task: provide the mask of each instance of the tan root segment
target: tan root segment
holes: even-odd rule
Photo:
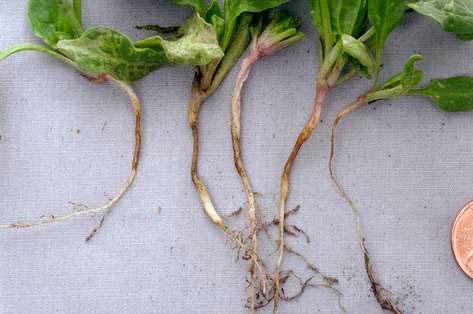
[[[331,132],[331,145],[329,161],[329,169],[330,177],[335,186],[338,193],[349,205],[355,217],[358,241],[363,253],[365,269],[371,284],[371,288],[376,299],[382,308],[396,314],[401,314],[402,312],[398,308],[392,299],[388,290],[383,287],[377,275],[373,264],[370,257],[366,242],[366,238],[361,219],[361,215],[354,202],[345,190],[337,178],[335,172],[334,160],[336,137],[336,129],[339,123],[349,114],[367,104],[367,100],[366,96],[362,96],[338,114],[332,125]]]
[[[142,136],[141,131],[141,105],[138,97],[130,85],[126,83],[109,78],[110,80],[114,82],[128,94],[135,114],[135,143],[130,175],[123,186],[115,197],[114,197],[101,207],[90,209],[86,208],[78,209],[66,215],[58,216],[50,215],[44,218],[28,222],[20,222],[16,223],[0,224],[0,229],[13,229],[28,228],[46,224],[56,223],[74,218],[78,216],[90,215],[102,213],[103,214],[107,214],[119,201],[124,195],[132,184],[136,176],[138,166],[140,158]],[[98,230],[97,227],[87,239],[89,240]]]
[[[234,163],[241,180],[245,192],[247,196],[248,204],[248,213],[250,225],[251,251],[252,255],[257,256],[257,232],[258,224],[256,204],[255,194],[253,190],[252,186],[243,161],[241,147],[241,96],[243,87],[251,71],[252,67],[258,59],[257,52],[253,51],[250,55],[244,59],[236,81],[232,103],[232,117],[231,126],[232,142],[234,154]],[[255,309],[256,297],[255,286],[257,283],[257,277],[256,260],[252,258],[252,264],[250,270],[251,279],[249,283],[249,288],[251,308],[253,310]]]
[[[198,174],[198,165],[200,146],[199,117],[201,107],[204,102],[213,92],[204,92],[196,79],[193,84],[192,91],[192,98],[188,113],[189,125],[192,131],[193,137],[193,151],[191,169],[192,180],[198,192],[202,206],[206,214],[211,220],[215,224],[221,229],[229,240],[236,245],[239,249],[243,249],[253,262],[250,270],[252,278],[249,289],[250,291],[250,307],[253,312],[256,307],[256,299],[255,284],[253,281],[254,276],[259,272],[262,274],[262,289],[264,294],[266,291],[266,277],[267,273],[263,264],[256,251],[246,246],[245,240],[235,234],[227,225],[223,217],[217,211],[213,203],[209,192],[205,184],[200,178]],[[252,229],[257,226],[251,226]]]
[[[310,117],[299,136],[284,167],[283,173],[281,179],[279,213],[279,248],[278,255],[274,277],[275,277],[275,295],[273,312],[277,312],[279,301],[281,297],[281,288],[280,284],[281,276],[281,270],[284,253],[285,245],[284,239],[285,235],[285,223],[287,202],[289,193],[290,183],[290,175],[294,161],[297,157],[300,150],[304,144],[310,137],[320,121],[321,113],[330,89],[329,85],[323,84],[317,84],[317,87],[315,103]]]

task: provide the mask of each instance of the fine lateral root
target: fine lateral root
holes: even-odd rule
[[[104,205],[100,207],[91,209],[84,205],[71,203],[73,207],[73,211],[71,213],[62,215],[49,215],[41,217],[39,219],[28,222],[23,222],[0,224],[0,229],[15,229],[30,228],[38,226],[56,223],[70,220],[79,216],[85,216],[99,214],[103,214],[105,215],[110,212],[115,205],[119,202],[131,186],[136,176],[140,159],[141,151],[142,134],[141,131],[141,104],[139,99],[132,87],[127,83],[113,79],[112,77],[104,76],[105,77],[100,76],[97,78],[92,78],[95,82],[99,79],[106,81],[110,81],[118,85],[128,95],[135,114],[135,127],[134,136],[135,140],[133,153],[133,157],[131,163],[131,170],[127,179],[118,193]],[[90,233],[86,239],[86,241],[90,241],[103,225],[105,219],[103,219],[99,225]]]

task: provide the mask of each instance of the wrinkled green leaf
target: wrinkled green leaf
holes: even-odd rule
[[[376,70],[379,71],[384,53],[385,42],[391,33],[402,21],[407,8],[406,4],[406,0],[368,0],[368,16],[370,21],[376,32],[375,36],[374,45],[376,56]]]
[[[432,18],[438,22],[445,31],[455,33],[459,38],[467,40],[473,40],[473,1],[469,0],[422,0],[414,3],[410,3],[409,7],[421,14]]]
[[[37,36],[45,41],[51,47],[55,48],[58,41],[66,39],[74,39],[79,37],[82,33],[82,28],[80,22],[77,18],[73,9],[69,1],[63,0],[30,0],[28,7],[28,16],[33,31]]]
[[[234,32],[235,26],[239,17],[245,12],[252,13],[257,13],[273,8],[277,7],[285,3],[289,2],[289,0],[226,0],[224,6],[225,25],[225,29],[221,44],[223,51],[227,49],[232,37]]]
[[[192,7],[194,10],[202,16],[204,16],[206,8],[206,5],[205,0],[175,0],[175,3],[179,5],[188,6]]]
[[[401,84],[406,88],[411,88],[420,83],[422,79],[424,73],[416,68],[416,63],[424,59],[423,58],[422,56],[418,54],[415,55],[411,56],[407,61],[404,67],[403,76],[401,80]],[[419,75],[419,71],[420,73],[422,75]]]
[[[423,77],[423,71],[417,69],[415,65],[419,61],[423,60],[423,56],[417,54],[410,57],[406,62],[403,71],[395,75],[386,81],[380,90],[390,90],[394,89],[399,88],[399,93],[405,93],[417,85],[422,81]]]
[[[80,69],[88,74],[95,75],[107,74],[118,80],[125,81],[134,81],[142,78],[159,67],[169,62],[164,53],[146,48],[136,48],[128,37],[111,29],[103,27],[96,27],[86,31],[80,38],[71,40],[62,40],[57,43],[57,49],[63,54],[77,64]]]
[[[373,74],[374,68],[374,59],[370,51],[366,45],[360,41],[349,35],[345,34],[341,36],[341,40],[343,47],[343,52],[354,58],[365,70],[361,72],[363,72],[370,76]]]
[[[473,109],[473,77],[465,76],[459,76],[446,79],[440,79],[432,80],[430,84],[424,88],[410,91],[410,94],[430,97],[433,101],[436,104],[443,110],[451,112],[459,112],[471,110]]]
[[[139,48],[150,48],[162,54],[164,54],[169,63],[175,63],[201,65],[205,65],[216,59],[223,57],[223,52],[220,47],[218,41],[216,31],[213,26],[204,21],[198,14],[195,14],[190,18],[181,26],[175,39],[166,40],[159,36],[155,36],[138,42],[134,45]]]

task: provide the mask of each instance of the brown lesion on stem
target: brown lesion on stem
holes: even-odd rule
[[[285,238],[285,230],[286,206],[288,198],[290,186],[290,176],[293,164],[297,157],[300,150],[304,144],[310,137],[320,121],[321,113],[327,97],[331,89],[328,83],[321,83],[319,82],[316,87],[316,97],[313,109],[309,119],[299,135],[287,161],[286,161],[281,178],[280,193],[279,216],[279,237],[278,244],[279,248],[275,271],[274,275],[275,279],[275,296],[273,306],[273,312],[276,313],[278,309],[279,302],[281,297],[281,287],[280,283],[281,275],[281,270],[285,247],[284,236]]]
[[[257,236],[258,222],[257,213],[256,198],[248,175],[243,160],[241,146],[241,100],[242,90],[252,68],[259,58],[257,53],[253,49],[249,56],[244,59],[239,73],[237,78],[232,101],[232,115],[231,126],[232,144],[234,155],[234,161],[235,167],[240,177],[243,188],[247,196],[248,206],[248,215],[250,230],[251,251],[253,256],[257,256],[258,241]],[[250,308],[254,313],[256,307],[257,299],[256,295],[257,273],[256,259],[252,259],[250,271],[251,278],[249,282]]]
[[[256,251],[256,231],[254,233],[255,236],[251,239],[252,244],[248,247],[244,240],[228,227],[224,219],[217,211],[214,205],[207,187],[204,182],[200,178],[198,174],[198,166],[200,146],[199,116],[201,107],[204,102],[212,93],[203,89],[200,84],[200,73],[197,73],[192,88],[192,96],[188,114],[189,125],[192,131],[193,139],[193,150],[191,168],[191,174],[194,185],[199,195],[202,206],[206,214],[211,220],[215,224],[222,230],[228,239],[237,246],[238,250],[244,249],[244,256],[248,256],[251,261],[250,273],[251,279],[249,288],[250,292],[250,306],[252,311],[254,311],[256,302],[256,283],[259,272],[261,275],[261,288],[265,293],[267,289],[266,276],[267,278],[267,272],[263,264]],[[255,200],[253,194],[252,202],[249,204],[252,217],[256,216],[256,209]],[[256,224],[250,226],[251,230],[256,230]]]
[[[135,143],[133,157],[131,164],[131,171],[128,178],[123,186],[117,194],[105,204],[103,206],[96,208],[90,208],[82,206],[81,208],[74,206],[74,211],[68,214],[59,216],[53,215],[49,215],[44,218],[27,222],[23,222],[0,224],[0,229],[16,229],[29,228],[37,226],[61,222],[72,219],[79,216],[101,214],[105,215],[110,212],[113,207],[118,203],[131,186],[136,176],[140,158],[142,137],[141,130],[141,104],[138,97],[131,86],[127,83],[108,77],[106,79],[115,83],[128,94],[135,114]],[[104,223],[100,223],[89,235],[86,240],[90,241]]]
[[[363,254],[365,270],[369,279],[371,289],[377,301],[381,308],[396,314],[402,314],[401,310],[397,307],[396,303],[391,296],[391,292],[383,287],[378,277],[368,251],[366,242],[366,238],[362,222],[361,215],[355,203],[345,190],[335,174],[335,165],[334,160],[335,156],[336,130],[339,123],[348,115],[369,103],[369,98],[365,95],[360,97],[354,102],[338,113],[332,125],[331,132],[331,140],[329,162],[329,171],[330,177],[336,188],[337,192],[347,203],[350,207],[356,220],[356,228],[358,241]]]

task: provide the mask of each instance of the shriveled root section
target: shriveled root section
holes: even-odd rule
[[[206,214],[211,220],[215,224],[224,232],[228,239],[237,246],[238,250],[244,250],[244,256],[251,261],[251,266],[249,271],[251,277],[249,287],[248,286],[250,296],[251,310],[254,311],[256,306],[256,284],[258,273],[261,273],[262,282],[261,286],[264,294],[266,291],[266,279],[267,273],[256,251],[256,231],[254,233],[254,237],[252,237],[252,246],[248,247],[243,239],[235,234],[227,225],[224,219],[217,211],[213,203],[209,192],[205,184],[200,178],[198,174],[198,165],[200,145],[199,116],[201,107],[203,103],[209,95],[203,91],[196,80],[193,85],[192,92],[192,97],[188,113],[189,125],[192,131],[193,137],[193,151],[191,169],[192,180],[201,200],[201,203]],[[251,228],[256,229],[256,223]],[[252,214],[256,215],[256,208]]]
[[[285,253],[293,256],[300,260],[314,275],[304,280],[295,274],[294,270],[281,271],[280,277],[280,290],[278,293],[276,283],[273,275],[272,282],[271,298],[265,301],[274,302],[276,295],[280,295],[279,303],[293,301],[297,299],[309,288],[323,288],[327,289],[337,296],[338,304],[341,312],[345,313],[346,311],[342,303],[342,293],[336,286],[338,283],[338,279],[327,275],[318,267],[299,252],[286,243],[285,242],[284,247]],[[280,224],[279,218],[274,218],[274,219],[259,226],[258,232],[263,232],[270,241],[273,242],[278,251],[279,248],[279,241],[274,239],[270,231],[270,227],[277,227],[279,230]],[[285,225],[285,236],[299,238],[297,237],[303,236],[307,243],[311,243],[310,239],[303,229],[298,227],[297,225]],[[284,286],[290,278],[294,278],[299,284],[300,291],[292,296],[288,296],[285,292]],[[290,216],[296,215],[300,210],[300,206],[298,206],[285,212],[285,217],[286,221]],[[320,283],[313,283],[316,277],[323,281]],[[273,313],[277,313],[276,312],[273,306]],[[293,231],[298,230],[297,233]]]
[[[296,142],[284,167],[283,173],[281,177],[280,192],[279,217],[279,238],[278,242],[279,250],[274,273],[276,294],[274,299],[273,308],[273,312],[277,312],[280,296],[281,287],[280,282],[281,271],[285,247],[285,235],[286,233],[285,222],[287,203],[290,187],[290,176],[293,164],[295,161],[301,148],[310,137],[320,121],[321,113],[327,97],[330,91],[330,85],[317,83],[316,97],[313,110],[308,121],[299,135]]]
[[[353,201],[337,178],[335,172],[334,157],[335,159],[336,131],[338,124],[349,114],[367,104],[366,97],[362,96],[338,114],[332,125],[331,134],[331,145],[329,161],[329,169],[330,177],[338,193],[347,203],[350,207],[355,217],[358,241],[363,254],[365,269],[370,283],[371,289],[377,301],[382,309],[398,314],[402,313],[400,309],[396,306],[396,302],[392,299],[391,292],[383,287],[377,275],[369,254],[366,243],[366,238],[362,222],[361,214]]]
[[[253,66],[258,59],[258,55],[252,52],[248,57],[244,59],[239,74],[237,78],[232,101],[232,113],[231,126],[232,144],[234,155],[234,161],[235,167],[240,177],[241,183],[247,196],[248,208],[248,219],[250,228],[251,254],[257,255],[258,245],[257,231],[258,223],[256,200],[255,194],[242,157],[241,140],[241,102],[242,90],[245,83]],[[250,296],[250,308],[253,312],[256,307],[256,302],[257,296],[255,292],[257,283],[257,266],[252,259],[250,270],[251,278],[248,283]]]
[[[204,211],[211,221],[221,229],[237,253],[236,259],[250,261],[248,284],[249,295],[247,306],[252,313],[272,303],[274,304],[273,311],[277,312],[278,306],[281,301],[291,301],[297,299],[308,287],[326,287],[337,291],[337,295],[341,295],[337,289],[332,287],[338,282],[330,277],[323,275],[315,265],[310,264],[303,256],[284,244],[284,237],[286,233],[290,235],[300,234],[305,236],[306,241],[310,241],[304,231],[294,225],[284,226],[284,220],[289,213],[285,212],[287,197],[289,190],[289,176],[290,170],[299,150],[308,138],[320,119],[320,115],[323,104],[329,88],[319,86],[316,106],[310,120],[300,136],[296,145],[286,166],[284,175],[287,179],[283,180],[282,187],[287,186],[282,192],[282,214],[278,220],[278,224],[273,224],[282,230],[279,241],[275,241],[280,253],[275,272],[269,273],[262,259],[257,252],[257,238],[259,231],[268,227],[266,225],[258,225],[258,219],[256,211],[256,193],[253,191],[242,161],[240,143],[239,106],[233,106],[232,135],[235,160],[235,165],[241,177],[243,186],[248,198],[249,220],[249,235],[247,236],[240,232],[234,232],[228,226],[223,216],[218,213],[212,200],[208,189],[198,173],[199,148],[200,144],[199,117],[201,106],[210,94],[201,89],[200,78],[198,73],[193,84],[191,102],[189,107],[188,118],[193,137],[193,149],[191,171],[192,180],[197,191]],[[293,296],[288,296],[284,293],[283,284],[295,275],[292,271],[285,273],[281,272],[281,264],[284,251],[294,255],[305,261],[309,269],[318,275],[322,276],[323,283],[319,285],[312,284],[310,280],[300,280],[300,292]],[[239,209],[229,217],[237,216],[243,209]]]
[[[45,216],[37,220],[33,220],[28,222],[18,222],[14,223],[0,224],[0,229],[14,229],[31,228],[37,226],[50,224],[70,220],[76,217],[81,216],[100,214],[107,215],[115,205],[120,201],[132,184],[136,176],[140,157],[142,137],[141,128],[141,104],[138,97],[130,85],[121,81],[117,81],[109,77],[108,79],[114,82],[127,93],[131,101],[132,106],[135,113],[135,143],[130,175],[123,186],[117,194],[104,205],[100,207],[92,209],[82,205],[81,206],[73,205],[73,211],[70,213],[62,216],[50,215]],[[89,242],[102,226],[104,221],[104,218],[96,228],[95,227],[86,239]]]

